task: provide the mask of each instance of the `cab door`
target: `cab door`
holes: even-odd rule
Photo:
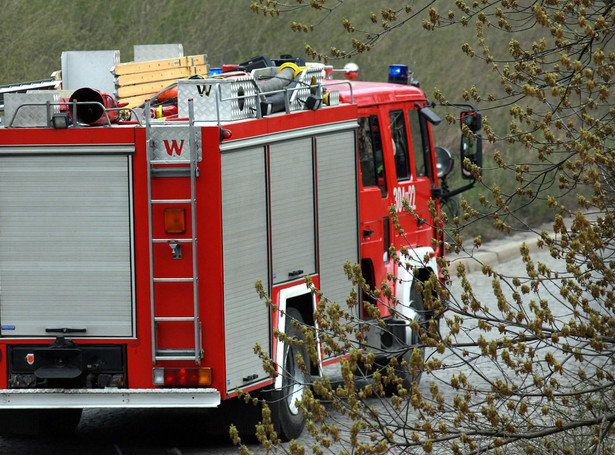
[[[417,244],[421,246],[430,246],[435,232],[433,227],[434,221],[429,212],[428,202],[432,197],[433,191],[437,186],[436,176],[435,176],[430,132],[428,123],[425,117],[420,112],[415,106],[407,111],[410,130],[410,139],[411,155],[413,163],[413,176],[414,188],[413,192],[415,208],[415,212],[419,219],[415,227],[417,239]]]
[[[364,276],[371,286],[377,285],[386,279],[386,275],[391,263],[388,252],[391,241],[391,223],[388,215],[389,193],[387,182],[387,170],[385,165],[380,117],[368,112],[359,118],[358,139],[360,174],[360,225],[361,263]]]
[[[416,108],[400,107],[389,111],[390,133],[391,147],[395,170],[395,174],[392,185],[392,199],[402,231],[396,230],[393,233],[395,244],[398,248],[402,245],[419,246],[430,246],[433,233],[433,220],[429,213],[428,202],[432,195],[432,191],[435,186],[431,148],[428,125],[425,119]]]

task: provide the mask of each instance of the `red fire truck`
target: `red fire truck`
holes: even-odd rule
[[[0,133],[0,435],[23,431],[64,431],[76,428],[83,408],[213,408],[245,391],[271,399],[275,426],[283,439],[299,436],[305,421],[296,404],[305,385],[337,358],[321,348],[319,362],[308,363],[311,376],[299,369],[295,354],[305,349],[277,340],[274,330],[301,337],[291,319],[313,326],[318,301],[306,284],[306,277],[331,300],[344,302],[351,286],[342,268],[345,261],[361,264],[364,277],[373,288],[393,274],[401,279],[391,284],[399,301],[395,319],[385,304],[378,304],[389,328],[370,332],[367,342],[385,357],[400,353],[398,347],[418,342],[407,321],[428,318],[414,283],[439,272],[435,258],[443,255],[443,239],[437,237],[427,202],[452,195],[443,184],[453,164],[450,152],[433,146],[431,128],[441,120],[429,109],[426,96],[416,84],[408,83],[400,66],[392,67],[392,77],[403,80],[401,84],[330,80],[324,64],[267,63],[241,67],[215,77],[177,80],[175,118],[152,119],[154,100],[140,109],[119,108],[110,96],[89,88],[75,92],[69,100],[52,98],[54,93],[5,95],[5,113]],[[480,136],[462,139],[462,156],[480,165]],[[272,379],[253,350],[256,343],[272,358],[281,374]],[[412,267],[410,272],[390,259],[390,246],[409,249],[403,260]],[[254,290],[256,281],[262,282],[274,305],[266,306]],[[394,228],[388,208],[394,206],[404,235]],[[478,113],[466,112],[475,128]],[[404,212],[404,199],[417,216]]]

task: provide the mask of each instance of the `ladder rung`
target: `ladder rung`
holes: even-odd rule
[[[175,361],[189,361],[187,360],[193,361],[197,361],[197,359],[195,355],[187,356],[160,356],[156,355],[156,361],[162,360]]]
[[[197,361],[197,357],[193,355],[189,356],[161,356],[155,355],[156,361]]]
[[[166,348],[168,349],[158,349],[156,350],[156,354],[161,356],[168,355],[194,355],[195,351],[193,348],[179,348],[175,349],[171,348]]]
[[[155,356],[157,360],[195,360],[196,354],[194,349],[158,349]]]
[[[194,278],[154,278],[154,282],[170,282],[168,283],[175,282],[192,282],[196,279]]]
[[[149,164],[156,165],[179,164],[183,165],[190,164],[192,160],[186,159],[188,160],[151,160]]]
[[[193,199],[157,199],[150,202],[153,204],[163,204],[161,203],[168,204],[181,204],[186,203],[186,204],[194,202],[193,201]]]
[[[153,319],[157,322],[193,322],[198,318],[194,317],[156,317]]]
[[[183,238],[179,239],[152,239],[153,244],[154,243],[191,243],[196,240],[192,238]]]
[[[191,173],[191,167],[185,166],[163,167],[159,167],[151,166],[151,178],[180,177],[190,177]]]

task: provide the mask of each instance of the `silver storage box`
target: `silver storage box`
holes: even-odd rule
[[[57,103],[59,99],[58,93],[48,92],[41,92],[39,93],[19,93],[13,94],[7,93],[4,97],[5,108],[4,127],[45,127],[49,126],[49,119],[53,113],[59,112],[59,106],[49,106],[49,112],[47,102],[52,103]]]

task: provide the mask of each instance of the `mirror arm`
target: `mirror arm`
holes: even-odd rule
[[[448,102],[444,103],[440,103],[437,105],[442,106],[449,106],[463,108],[468,108],[472,111],[476,111],[476,109],[473,105],[469,104],[461,103],[451,103]]]
[[[472,180],[470,183],[454,190],[450,191],[442,191],[440,198],[443,202],[454,196],[458,194],[468,190],[475,186],[476,180]]]

